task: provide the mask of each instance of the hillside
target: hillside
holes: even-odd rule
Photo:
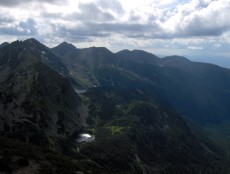
[[[86,87],[101,86],[129,88],[148,88],[155,91],[176,110],[185,117],[202,125],[209,123],[218,123],[229,119],[230,107],[230,93],[229,89],[230,83],[230,70],[211,64],[194,62],[190,61],[184,57],[176,56],[171,56],[163,58],[159,58],[152,54],[139,50],[130,51],[126,49],[115,54],[103,48],[93,48],[79,49],[75,48],[67,49],[60,54],[59,49],[61,50],[62,44],[52,49],[52,51],[58,56],[60,56],[61,60],[67,67],[77,81],[81,84]]]
[[[183,87],[183,80],[188,80],[187,77],[193,77],[193,72],[182,71],[181,64],[167,59],[162,60],[151,54],[139,50],[131,51],[125,51],[115,54],[104,48],[95,47],[83,49],[78,49],[72,45],[65,42],[54,48],[50,49],[34,39],[30,39],[23,41],[15,41],[0,48],[0,137],[0,172],[7,173],[20,173],[27,169],[27,173],[59,173],[74,174],[78,173],[133,174],[174,174],[182,173],[195,174],[199,173],[203,174],[216,173],[225,174],[229,172],[228,162],[224,150],[220,148],[203,135],[199,135],[190,128],[185,120],[178,112],[168,98],[177,87],[180,92]],[[184,85],[187,94],[191,89]],[[182,102],[175,97],[174,102]],[[81,141],[82,136],[89,140]],[[194,99],[188,98],[183,101],[189,101]],[[182,57],[185,63],[190,62]],[[185,77],[178,79],[178,75]],[[228,70],[224,70],[227,76]],[[220,86],[216,86],[218,92]]]
[[[101,165],[107,167],[115,173],[178,173],[216,173],[227,172],[227,168],[223,159],[224,153],[218,148],[207,140],[195,135],[180,116],[153,93],[149,91],[137,89],[136,90],[124,89],[96,88],[88,91],[85,95],[89,102],[90,115],[88,119],[89,127],[86,131],[90,133],[96,132],[96,139],[94,143],[85,144],[79,151],[97,161]],[[220,158],[221,153],[223,156]]]
[[[44,46],[36,41],[30,40],[22,42],[17,41],[0,50],[0,70],[1,76],[0,81],[1,85],[0,88],[0,110],[1,122],[0,126],[1,134],[37,144],[50,145],[55,145],[56,138],[65,138],[70,137],[81,129],[81,118],[78,109],[82,104],[81,100],[74,91],[66,78],[52,69],[44,63],[44,59],[48,60],[52,60],[52,53],[46,48],[47,52],[43,54],[38,48],[38,47],[42,48]],[[48,61],[49,66],[52,63],[51,67],[56,67],[56,61]],[[46,57],[43,56],[47,53]]]

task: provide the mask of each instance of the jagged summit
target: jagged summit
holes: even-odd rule
[[[41,43],[39,41],[34,38],[30,38],[25,40],[22,42],[27,43],[34,43],[32,44],[36,43],[39,44],[37,43]]]
[[[49,48],[43,44],[41,43],[37,40],[33,38],[29,38],[31,39],[24,40],[22,43],[25,49],[29,49],[35,51],[35,52],[44,51],[42,52],[46,51],[49,51]]]
[[[52,50],[54,50],[58,52],[63,52],[70,51],[68,52],[72,51],[76,51],[77,48],[72,44],[70,43],[68,43],[65,41],[55,47],[52,48]]]
[[[71,46],[77,48],[71,43],[69,43],[65,41],[58,45],[59,46]]]

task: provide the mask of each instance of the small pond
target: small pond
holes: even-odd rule
[[[81,133],[78,138],[77,141],[78,142],[91,142],[95,140],[95,136],[93,135],[92,135],[85,133]]]

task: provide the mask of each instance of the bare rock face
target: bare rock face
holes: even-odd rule
[[[81,100],[71,86],[65,75],[67,71],[56,56],[51,53],[47,47],[32,39],[22,42],[17,41],[4,47],[0,51],[0,84],[0,130],[1,134],[7,135],[38,144],[55,143],[50,139],[61,138],[69,138],[81,129],[84,121],[78,109],[84,105]]]

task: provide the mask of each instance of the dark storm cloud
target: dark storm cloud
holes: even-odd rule
[[[12,27],[7,27],[1,26],[0,29],[0,34],[6,35],[23,36],[32,36],[37,34],[37,31],[35,26],[36,24],[34,20],[29,18],[28,20],[24,22],[20,22],[19,24],[11,26]]]
[[[64,2],[61,0],[0,0],[0,6],[11,7],[15,7],[19,5],[27,4],[28,6],[28,3],[34,2],[41,3],[45,3],[56,4]]]

